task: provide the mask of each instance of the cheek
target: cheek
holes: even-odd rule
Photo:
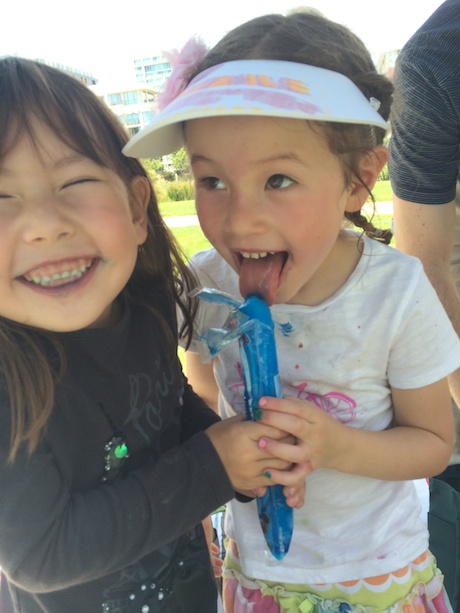
[[[197,198],[196,203],[196,211],[201,228],[205,236],[210,240],[215,238],[219,238],[220,233],[219,229],[221,225],[220,218],[217,207],[207,206],[207,204]]]
[[[293,248],[297,247],[301,252],[313,254],[322,252],[330,248],[330,244],[335,241],[343,223],[343,215],[334,202],[332,208],[322,206],[314,207],[305,207],[303,211],[296,214],[289,214],[279,218],[278,229],[282,233],[289,239]]]
[[[287,217],[293,226],[300,228],[308,228],[313,231],[322,232],[326,229],[331,226],[335,228],[343,222],[344,218],[344,212],[346,201],[342,193],[337,190],[329,190],[325,189],[318,195],[307,197],[303,200],[302,205],[292,209]],[[283,217],[279,220],[283,223]]]
[[[203,233],[210,243],[214,245],[219,242],[221,235],[215,223],[211,223],[211,219],[207,218],[202,219],[199,217],[200,226]]]
[[[102,199],[94,201],[84,212],[86,225],[90,229],[97,229],[97,232],[106,234],[108,239],[112,235],[117,234],[129,236],[127,235],[134,233],[136,224],[133,220],[133,215],[128,202],[119,201],[108,198]]]

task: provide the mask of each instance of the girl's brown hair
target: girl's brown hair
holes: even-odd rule
[[[84,85],[61,71],[40,63],[16,57],[0,58],[0,164],[25,133],[36,144],[33,128],[34,120],[44,124],[67,146],[98,164],[114,171],[123,181],[130,191],[133,177],[141,176],[150,181],[146,172],[139,160],[125,157],[121,151],[129,138],[117,117]],[[25,443],[30,453],[36,448],[54,406],[54,388],[57,380],[65,370],[65,361],[57,335],[47,331],[25,326],[0,317],[0,372],[7,388],[12,414],[12,425],[10,455],[11,462],[21,445]],[[175,317],[175,304],[181,310],[184,323],[181,332],[190,341],[195,304],[186,295],[183,287],[193,288],[196,284],[193,276],[186,266],[182,253],[161,217],[154,192],[152,187],[148,211],[148,236],[140,250],[132,276],[121,293],[120,299],[144,306],[165,324],[162,328],[168,332],[169,359],[173,359],[177,350],[177,335]],[[170,315],[168,322],[153,306],[159,296],[170,306]],[[49,353],[45,354],[45,346],[54,348],[57,359],[50,363]]]
[[[391,82],[383,75],[377,73],[370,54],[361,40],[346,27],[328,19],[313,9],[296,9],[284,16],[280,14],[271,14],[255,18],[233,29],[213,47],[187,77],[188,81],[192,80],[196,75],[215,65],[230,61],[246,59],[261,59],[291,61],[320,67],[344,74],[359,88],[368,99],[375,98],[380,102],[379,114],[386,120],[389,116],[393,90]],[[340,156],[347,183],[356,179],[372,194],[359,175],[359,161],[362,155],[372,152],[373,147],[383,143],[385,133],[384,129],[362,125],[327,122],[310,122],[311,127],[321,129],[326,137],[331,151]],[[372,237],[390,243],[391,231],[378,231],[361,213],[345,213],[346,217]]]

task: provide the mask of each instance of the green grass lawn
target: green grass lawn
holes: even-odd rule
[[[203,234],[199,226],[187,226],[183,227],[173,227],[171,230],[188,258],[189,258],[195,253],[202,250],[209,249],[211,246],[209,242]]]
[[[390,181],[378,181],[375,185],[372,191],[376,202],[384,202],[391,201],[393,196],[392,190],[391,188]]]
[[[196,214],[194,200],[187,200],[189,201],[171,202],[163,202],[159,204],[160,211],[163,217],[174,216],[192,215]],[[373,194],[376,202],[392,201],[392,191],[389,181],[378,181],[373,190]]]
[[[196,214],[194,200],[187,200],[189,201],[171,202],[167,202],[159,203],[159,208],[161,213],[163,217],[174,216],[192,215]]]

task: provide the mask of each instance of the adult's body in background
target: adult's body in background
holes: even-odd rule
[[[407,42],[397,58],[394,76],[395,92],[391,118],[392,134],[390,142],[390,176],[394,197],[394,219],[395,239],[397,248],[420,259],[448,314],[456,331],[460,336],[460,191],[459,187],[460,131],[460,1],[446,0]],[[450,389],[455,403],[453,407],[456,424],[457,440],[448,470],[438,479],[431,480],[431,497],[429,521],[430,535],[430,547],[446,577],[446,584],[453,606],[459,610],[460,573],[457,569],[460,547],[456,541],[460,512],[460,494],[452,490],[450,484],[459,489],[460,477],[460,370],[456,370],[449,378]]]

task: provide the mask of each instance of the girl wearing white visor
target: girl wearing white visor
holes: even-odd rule
[[[214,248],[194,255],[191,262],[203,286],[220,289],[240,301],[250,294],[259,294],[269,303],[274,321],[284,399],[264,398],[260,401],[260,420],[297,437],[297,446],[264,438],[257,444],[293,463],[309,462],[304,506],[294,511],[294,530],[289,552],[276,564],[267,553],[255,503],[230,502],[225,533],[229,536],[224,572],[224,602],[226,613],[392,612],[451,611],[440,570],[428,548],[428,535],[412,480],[439,474],[449,462],[454,434],[447,376],[460,365],[460,343],[419,262],[387,246],[392,234],[374,229],[361,212],[388,157],[384,141],[392,93],[390,81],[377,73],[367,49],[351,31],[309,10],[287,15],[269,15],[252,20],[229,33],[209,52],[191,41],[180,55],[166,90],[167,103],[149,127],[137,134],[123,150],[129,157],[154,157],[186,146],[195,180],[197,212],[202,229]],[[196,321],[194,342],[187,353],[187,374],[195,390],[225,418],[244,411],[244,392],[238,343],[231,343],[209,363],[203,363],[199,349],[207,329],[221,326],[228,312],[227,306],[201,303]]]

